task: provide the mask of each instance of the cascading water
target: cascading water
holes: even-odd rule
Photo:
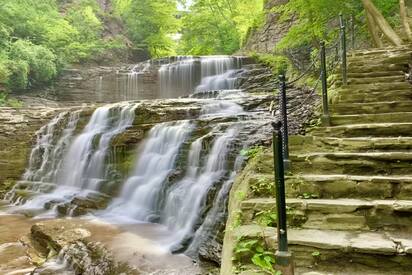
[[[95,110],[89,122],[81,134],[74,139],[64,156],[63,160],[59,160],[58,169],[54,170],[55,178],[54,184],[58,187],[52,192],[36,196],[17,209],[19,210],[30,209],[43,209],[47,203],[53,202],[58,204],[62,204],[71,200],[76,196],[87,196],[88,193],[99,192],[107,177],[105,173],[105,161],[110,144],[113,137],[127,129],[133,123],[136,104],[115,104],[101,107]],[[75,131],[68,128],[64,131]],[[62,139],[66,140],[65,134]],[[50,166],[53,168],[56,164]]]
[[[162,97],[167,98],[171,98],[178,97],[182,95],[189,94],[193,91],[197,84],[196,71],[196,66],[199,61],[192,57],[177,57],[176,61],[172,63],[166,64],[161,66],[159,70],[160,88],[160,93]]]
[[[15,190],[23,188],[32,192],[36,193],[49,191],[54,185],[58,171],[60,171],[64,154],[76,128],[79,119],[80,111],[76,111],[69,114],[66,111],[60,114],[51,120],[51,122],[41,128],[37,133],[37,139],[36,144],[32,150],[29,160],[29,165],[22,177],[22,181],[18,182],[11,191],[6,194],[5,199],[14,203],[14,204],[18,204],[25,198],[19,197]],[[59,126],[64,128],[59,139],[56,132],[59,132]],[[67,120],[66,124],[64,126],[64,120]]]
[[[144,221],[148,221],[156,217],[160,208],[162,195],[166,188],[167,178],[173,170],[179,150],[191,131],[192,127],[189,121],[183,121],[174,123],[165,123],[157,125],[151,130],[147,139],[140,147],[139,151],[139,155],[134,172],[125,183],[119,199],[115,200],[108,210],[106,215],[125,216],[129,218]]]
[[[187,111],[186,120],[180,116],[178,121],[170,121],[167,111],[160,115],[165,122],[153,125],[149,121],[143,128],[149,132],[144,140],[140,142],[134,167],[127,178],[119,181],[120,193],[112,198],[107,208],[94,213],[98,217],[113,223],[129,223],[136,225],[155,223],[155,228],[160,228],[161,238],[156,239],[163,247],[173,251],[184,251],[187,247],[187,253],[192,254],[198,250],[204,240],[210,237],[216,222],[224,218],[226,200],[241,159],[236,157],[242,146],[238,136],[243,135],[244,125],[240,122],[247,113],[239,104],[248,96],[237,89],[237,77],[242,67],[242,58],[218,56],[208,57],[190,57],[173,57],[168,64],[147,62],[128,71],[125,89],[127,100],[138,90],[145,73],[157,65],[162,99],[192,94],[191,99],[180,99],[187,104],[194,104],[197,117]],[[20,209],[43,209],[48,203],[57,206],[71,202],[73,199],[102,193],[104,188],[110,183],[108,156],[113,138],[120,134],[133,125],[137,103],[121,103],[103,106],[96,109],[85,127],[78,135],[74,136],[78,124],[80,112],[62,114],[54,119],[39,131],[37,143],[33,150],[29,166],[23,178],[25,182],[30,181],[41,182],[40,186],[50,183],[52,188],[28,200]],[[60,124],[64,125],[61,133],[56,130]],[[55,215],[56,208],[47,213]],[[170,102],[171,107],[175,100],[158,102]],[[179,115],[186,111],[183,107]]]
[[[159,71],[160,85],[160,89],[162,97],[169,98],[192,94],[195,91],[223,90],[234,89],[236,88],[237,73],[242,65],[242,59],[237,57],[217,56],[210,56],[208,57],[180,57],[176,59],[176,61],[168,64],[162,65]]]
[[[193,143],[189,155],[189,167],[187,175],[180,182],[176,183],[168,193],[166,202],[162,216],[164,223],[173,233],[171,243],[172,247],[181,243],[185,239],[189,237],[193,234],[194,226],[199,219],[207,194],[213,184],[221,180],[227,173],[227,157],[230,151],[230,145],[233,141],[237,133],[237,128],[230,128],[222,135],[217,137],[213,143],[212,149],[208,155],[204,166],[200,168],[200,153],[203,137]]]

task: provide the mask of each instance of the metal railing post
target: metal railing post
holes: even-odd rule
[[[284,168],[283,144],[283,134],[281,133],[282,123],[283,122],[277,121],[272,124],[273,128],[273,147],[274,165],[275,171],[274,175],[275,181],[277,213],[277,231],[278,249],[276,252],[276,269],[280,271],[285,275],[293,275],[294,271],[293,258],[292,253],[288,251],[287,226],[286,203]]]
[[[340,14],[340,30],[341,44],[342,64],[342,81],[343,85],[347,85],[347,54],[346,35],[346,27],[344,19],[342,14]]]
[[[352,50],[356,49],[355,48],[355,17],[352,13],[351,18],[351,38]]]
[[[287,170],[289,167],[289,156],[288,135],[288,127],[287,108],[286,83],[286,79],[284,75],[280,75],[279,77],[280,99],[280,110],[282,125],[281,131],[282,135],[283,143],[282,149],[283,147],[283,154],[285,169]]]
[[[322,116],[323,124],[326,126],[330,126],[330,116],[328,102],[328,98],[327,75],[326,54],[325,42],[323,40],[320,45],[321,69],[321,73],[322,93],[323,113],[323,118]]]

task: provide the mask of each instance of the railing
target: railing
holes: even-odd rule
[[[288,124],[288,116],[291,112],[288,114],[287,103],[287,89],[291,87],[293,84],[310,76],[314,70],[319,72],[319,77],[315,84],[310,90],[307,98],[311,97],[316,91],[320,81],[321,85],[322,97],[322,124],[329,127],[331,123],[329,108],[328,89],[328,73],[334,73],[338,66],[341,65],[341,70],[342,84],[346,86],[348,82],[347,73],[347,26],[343,16],[341,14],[339,19],[340,23],[340,30],[338,38],[331,46],[327,47],[325,41],[321,41],[319,53],[318,55],[303,73],[296,78],[288,82],[283,74],[279,76],[279,106],[280,112],[282,143],[284,164],[286,170],[289,166]],[[351,39],[351,46],[353,50],[355,47],[355,29],[354,18],[352,17],[350,21]],[[305,103],[306,99],[300,104],[300,106]],[[292,112],[296,112],[300,109],[298,108]],[[334,85],[333,81],[330,85]]]

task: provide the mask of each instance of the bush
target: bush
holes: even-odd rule
[[[12,73],[10,84],[10,88],[15,89],[24,89],[31,87],[43,85],[51,81],[57,75],[56,61],[57,59],[53,52],[42,46],[35,45],[28,41],[22,40],[18,40],[12,44],[10,55],[10,65]]]

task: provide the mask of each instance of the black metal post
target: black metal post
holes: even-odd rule
[[[277,212],[277,231],[278,249],[276,253],[276,261],[277,269],[286,275],[293,274],[293,256],[288,250],[287,227],[285,184],[284,172],[283,139],[281,131],[282,125],[281,121],[277,121],[272,124],[273,128],[273,152],[275,172],[274,174],[275,180]]]
[[[340,14],[340,28],[341,44],[342,64],[342,81],[343,85],[347,85],[347,54],[346,35],[346,27],[344,19],[342,14]]]
[[[283,147],[283,154],[285,169],[287,170],[289,166],[289,157],[288,136],[288,129],[287,108],[286,86],[286,79],[284,75],[280,75],[279,77],[280,99],[280,110],[282,125],[281,131],[282,135],[283,143],[282,149]]]
[[[352,13],[351,18],[351,36],[352,50],[356,49],[355,48],[355,17]]]
[[[328,98],[327,75],[326,54],[325,42],[323,41],[322,40],[320,48],[321,54],[320,52],[321,62],[321,73],[322,93],[323,113],[323,124],[326,126],[330,126],[330,116],[328,104]]]

